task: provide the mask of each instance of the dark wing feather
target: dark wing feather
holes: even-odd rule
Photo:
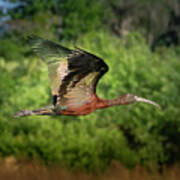
[[[85,51],[78,48],[75,50],[70,50],[62,46],[56,44],[52,42],[44,40],[38,37],[36,38],[31,38],[30,43],[35,52],[48,64],[49,76],[51,82],[52,94],[58,97],[56,101],[58,106],[65,106],[69,109],[76,108],[81,106],[90,102],[93,95],[95,94],[98,81],[104,74],[104,73],[108,71],[108,67],[102,59],[90,53]]]
[[[32,36],[28,37],[28,42],[31,47],[37,54],[38,55],[48,64],[53,62],[58,61],[63,58],[69,55],[70,54],[74,53],[74,51],[69,49],[65,47],[50,41],[46,40],[43,39],[37,36]]]
[[[45,40],[39,37],[35,36],[32,36],[28,38],[28,42],[33,50],[43,61],[47,63],[48,67],[48,73],[50,81],[52,92],[53,96],[58,96],[59,92],[59,88],[64,78],[68,73],[68,63],[67,59],[71,54],[76,53],[74,51],[57,44],[47,40]]]
[[[70,72],[63,80],[59,90],[58,103],[61,106],[68,106],[68,108],[76,108],[91,102],[92,97],[96,92],[96,86],[100,78],[108,71],[108,67],[104,62],[103,60],[96,56],[83,50],[79,49],[77,49],[77,54],[68,58],[68,64],[69,72]]]

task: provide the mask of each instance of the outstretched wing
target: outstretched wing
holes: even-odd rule
[[[31,45],[33,49],[48,65],[49,76],[51,85],[52,93],[55,98],[55,104],[66,107],[70,108],[74,108],[79,107],[90,102],[93,95],[95,94],[98,81],[103,75],[104,73],[108,71],[108,67],[103,60],[96,56],[90,53],[85,51],[78,48],[75,50],[71,50],[64,47],[38,37],[32,37],[29,39]]]
[[[74,53],[75,52],[62,46],[36,36],[31,36],[28,38],[28,42],[33,50],[43,61],[47,63],[48,67],[48,73],[50,81],[52,92],[53,96],[58,96],[59,91],[59,87],[61,86],[62,81],[64,78],[68,73],[68,62],[67,60],[69,55]]]

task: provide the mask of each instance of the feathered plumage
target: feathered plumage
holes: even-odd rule
[[[104,61],[100,58],[88,52],[78,48],[72,50],[47,40],[35,36],[31,36],[28,41],[33,50],[48,66],[49,78],[52,91],[53,99],[53,105],[40,109],[32,111],[27,111],[29,110],[19,112],[15,115],[18,116],[16,117],[36,114],[47,115],[61,114],[62,115],[81,115],[90,113],[99,108],[104,108],[115,105],[129,104],[137,101],[142,102],[149,103],[159,107],[157,104],[149,100],[138,97],[130,94],[124,95],[117,99],[111,100],[104,100],[97,97],[96,92],[96,86],[100,78],[108,71],[108,67]]]

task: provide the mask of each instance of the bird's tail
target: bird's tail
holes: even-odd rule
[[[54,115],[55,113],[53,110],[52,106],[48,106],[46,107],[34,110],[23,110],[15,113],[14,116],[16,118],[23,117],[24,116],[39,115]]]

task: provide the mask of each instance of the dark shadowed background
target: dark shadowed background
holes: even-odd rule
[[[19,160],[26,159],[37,159],[47,165],[55,164],[62,167],[92,172],[103,171],[110,167],[112,162],[116,162],[127,168],[132,168],[138,165],[150,169],[154,168],[160,171],[163,166],[173,166],[180,162],[180,42],[180,0],[174,0],[98,0],[18,0],[5,1],[0,0],[0,155],[2,160],[11,157]],[[162,110],[156,109],[150,105],[142,104],[115,107],[104,110],[100,110],[86,116],[76,117],[67,117],[61,116],[55,117],[41,116],[26,117],[18,119],[13,118],[14,113],[22,109],[35,109],[50,104],[52,100],[47,72],[47,66],[34,55],[27,44],[27,35],[35,34],[72,48],[76,45],[93,53],[103,58],[108,65],[110,70],[99,83],[97,92],[99,96],[107,99],[118,97],[122,94],[131,93],[153,100],[162,106]]]

